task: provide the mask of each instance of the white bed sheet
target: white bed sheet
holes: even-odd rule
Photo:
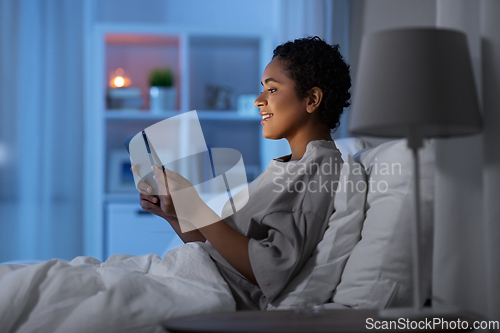
[[[111,256],[104,264],[92,257],[78,257],[70,262],[62,260],[52,260],[32,265],[12,264],[0,265],[0,325],[3,332],[164,332],[159,325],[163,320],[181,316],[235,310],[235,304],[228,286],[207,253],[196,243],[189,243],[176,248],[166,253],[162,259],[155,254],[143,256],[117,255]]]

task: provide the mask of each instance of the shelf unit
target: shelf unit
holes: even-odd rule
[[[281,145],[263,139],[261,133],[260,116],[256,113],[252,115],[242,115],[236,111],[235,97],[244,94],[258,94],[260,90],[260,77],[272,54],[271,41],[263,32],[200,31],[162,25],[129,25],[107,24],[94,27],[86,62],[86,96],[84,190],[84,253],[102,260],[110,254],[109,246],[110,234],[117,227],[109,228],[110,220],[116,221],[110,214],[123,204],[135,205],[140,210],[138,195],[134,189],[111,186],[117,174],[127,172],[116,168],[116,155],[122,156],[126,153],[123,140],[164,119],[196,109],[207,146],[233,148],[241,151],[250,181],[267,166],[269,155],[274,157],[279,154]],[[147,77],[150,70],[159,66],[173,67],[177,92],[177,103],[175,109],[157,113],[149,112],[147,98],[148,88]],[[132,81],[133,86],[140,88],[145,103],[140,110],[108,110],[105,97],[112,72],[118,67],[123,68]],[[209,85],[230,87],[233,97],[229,110],[208,110],[206,92]],[[184,135],[181,127],[178,136]]]

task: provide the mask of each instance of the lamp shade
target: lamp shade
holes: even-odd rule
[[[408,28],[382,31],[364,38],[361,49],[360,62],[357,75],[350,121],[350,129],[353,134],[361,135],[391,137],[406,137],[411,129],[421,137],[444,137],[473,134],[481,130],[481,120],[466,36],[459,31],[430,28]]]

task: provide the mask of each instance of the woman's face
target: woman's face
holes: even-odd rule
[[[307,103],[307,98],[299,99],[296,92],[295,83],[286,73],[281,60],[275,57],[265,68],[262,78],[263,91],[253,104],[260,108],[260,115],[263,117],[261,123],[263,127],[263,137],[270,139],[280,139],[285,138],[290,140],[299,132],[301,128],[308,120],[306,107]]]

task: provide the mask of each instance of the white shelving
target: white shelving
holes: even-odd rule
[[[122,110],[118,111],[114,110],[107,110],[104,117],[109,120],[111,119],[118,120],[147,120],[158,121],[181,114],[183,112],[171,111],[166,111],[161,114],[153,114],[148,111],[128,110]],[[214,110],[206,111],[200,111],[196,110],[200,120],[222,120],[245,121],[249,121],[254,122],[262,119],[258,114],[252,115],[242,115],[235,111],[218,111]]]
[[[113,214],[123,204],[134,205],[139,208],[138,195],[133,188],[111,186],[118,173],[127,172],[116,167],[116,156],[126,154],[123,140],[164,119],[189,111],[196,110],[208,147],[234,148],[241,152],[250,180],[268,164],[270,151],[276,151],[276,145],[262,138],[259,114],[243,116],[236,111],[235,97],[242,94],[258,94],[260,90],[260,77],[272,54],[270,39],[262,32],[195,31],[181,28],[161,25],[96,25],[93,33],[86,74],[89,85],[86,94],[85,145],[85,168],[84,181],[85,191],[84,242],[85,254],[104,259],[114,251],[109,243],[110,239],[116,239],[117,221]],[[146,79],[150,70],[159,66],[170,66],[174,69],[178,101],[175,109],[157,113],[150,112],[148,102],[144,103],[143,110],[115,110],[107,109],[105,97],[111,72],[120,67],[131,77],[133,86],[141,89],[143,99],[147,99],[148,84]],[[207,87],[212,85],[230,87],[233,97],[230,110],[208,110],[206,94]],[[177,135],[184,135],[181,127]],[[110,219],[115,224],[110,228]],[[144,243],[149,240],[137,240]]]

